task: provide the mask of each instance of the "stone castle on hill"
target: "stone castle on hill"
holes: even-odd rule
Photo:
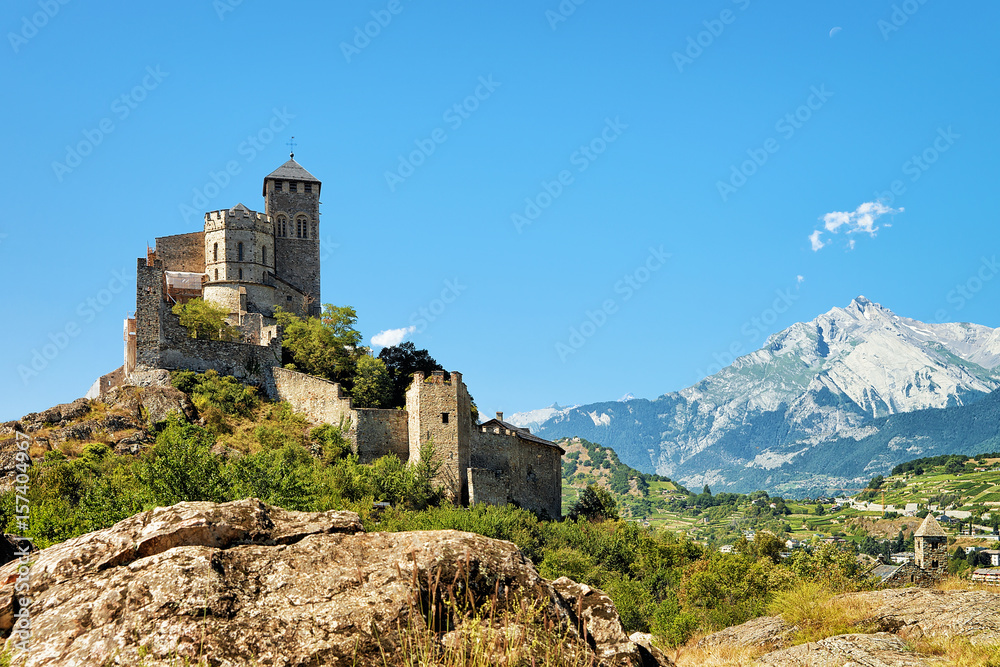
[[[137,261],[136,314],[124,322],[124,366],[98,379],[88,396],[100,396],[116,386],[167,384],[170,370],[188,369],[201,372],[211,369],[261,387],[269,398],[286,401],[312,421],[348,425],[348,438],[363,463],[391,453],[406,461],[417,461],[426,442],[433,441],[435,455],[441,464],[437,480],[454,501],[464,503],[515,504],[557,518],[561,513],[561,447],[502,420],[502,414],[480,425],[473,422],[470,396],[459,372],[436,372],[429,377],[415,373],[403,410],[356,408],[338,384],[282,368],[281,331],[273,315],[277,307],[304,317],[320,315],[320,195],[322,183],[295,161],[293,156],[263,179],[264,213],[252,211],[242,204],[205,214],[203,231],[156,238],[155,247]],[[239,343],[191,338],[171,309],[174,304],[199,297],[225,308],[240,334]]]

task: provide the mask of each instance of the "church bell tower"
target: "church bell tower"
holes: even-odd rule
[[[320,289],[320,237],[319,202],[321,182],[294,160],[294,153],[290,153],[290,159],[266,177],[263,183],[263,195],[265,199],[265,212],[274,223],[274,256],[275,278],[288,284],[306,295],[308,303],[308,315],[320,317],[322,309]]]

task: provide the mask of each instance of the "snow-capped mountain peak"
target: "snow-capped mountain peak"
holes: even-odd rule
[[[637,468],[679,477],[683,482],[734,485],[746,469],[786,470],[795,467],[814,447],[838,438],[862,438],[870,434],[873,419],[925,409],[969,405],[1000,387],[1000,329],[965,323],[927,323],[904,317],[861,295],[843,307],[836,307],[808,322],[797,323],[768,337],[762,348],[735,360],[730,366],[686,389],[664,395],[652,401],[632,398],[625,403],[605,402],[556,411],[537,429],[543,437],[581,436],[615,448],[625,462]],[[601,414],[600,432],[593,417]],[[868,462],[858,461],[863,471]]]

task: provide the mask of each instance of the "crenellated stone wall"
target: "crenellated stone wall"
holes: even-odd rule
[[[412,383],[406,394],[406,402],[408,415],[409,461],[419,461],[421,447],[432,440],[436,459],[441,464],[435,481],[444,487],[446,495],[457,503],[468,504],[467,471],[469,464],[469,440],[472,433],[471,400],[459,372],[452,372],[447,380],[443,371],[435,371],[429,378],[421,372],[416,372]]]

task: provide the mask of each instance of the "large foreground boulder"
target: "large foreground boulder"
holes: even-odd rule
[[[628,640],[606,595],[562,579],[557,586],[541,577],[513,544],[457,531],[364,534],[358,516],[349,512],[304,513],[287,511],[251,499],[229,503],[183,503],[142,513],[108,528],[39,551],[27,572],[18,560],[0,568],[0,632],[16,666],[141,665],[151,667],[186,664],[219,666],[396,665],[417,654],[430,662],[448,654],[455,665],[478,659],[484,664],[547,664],[627,666],[671,664],[663,655]],[[15,649],[26,633],[25,597],[30,597],[30,638],[27,652]],[[28,591],[17,593],[15,587],[26,582]]]

